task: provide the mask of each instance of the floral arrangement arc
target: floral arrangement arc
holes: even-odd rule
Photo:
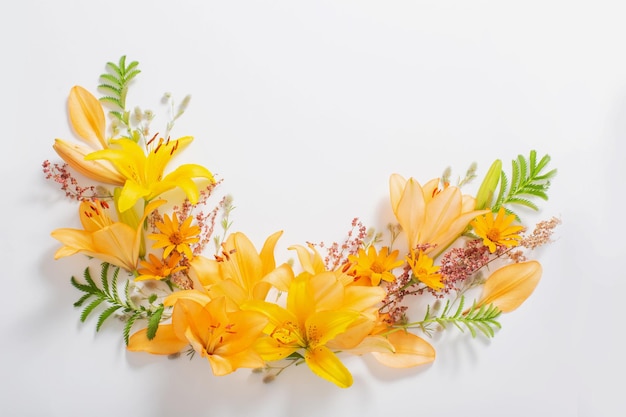
[[[127,91],[140,71],[137,61],[127,62],[125,55],[117,63],[109,62],[98,87],[104,94],[98,99],[84,87],[74,86],[69,92],[68,111],[71,125],[80,142],[55,139],[53,147],[62,162],[43,161],[43,171],[76,205],[81,228],[58,228],[50,234],[61,244],[54,259],[81,254],[101,261],[97,276],[88,265],[80,279],[72,276],[70,282],[81,295],[74,305],[81,310],[80,321],[97,314],[96,331],[111,317],[123,319],[122,335],[129,351],[174,356],[184,352],[206,358],[215,376],[225,375],[245,367],[262,374],[266,383],[294,364],[305,363],[314,374],[345,389],[354,383],[350,372],[340,358],[344,355],[371,355],[383,365],[396,368],[421,366],[435,361],[435,349],[429,340],[433,333],[453,327],[477,337],[493,337],[501,326],[500,315],[517,309],[536,289],[542,274],[541,263],[528,257],[531,251],[551,241],[551,235],[560,222],[556,217],[537,223],[531,231],[515,211],[520,207],[538,210],[537,200],[548,200],[547,192],[557,170],[548,168],[550,156],[538,157],[536,151],[513,158],[510,171],[505,170],[500,159],[493,162],[474,195],[465,194],[462,188],[478,176],[475,164],[453,185],[449,171],[424,183],[395,173],[389,176],[390,204],[396,220],[382,233],[366,227],[355,217],[344,243],[293,245],[288,248],[298,261],[278,263],[274,251],[283,232],[278,231],[267,238],[260,249],[242,232],[231,232],[233,203],[231,196],[215,197],[222,182],[200,163],[171,166],[173,158],[192,145],[193,137],[170,138],[171,131],[190,103],[189,95],[176,106],[170,94],[165,97],[171,112],[163,135],[150,133],[155,113],[127,106]],[[411,317],[409,308],[418,297],[425,308],[419,317]]]

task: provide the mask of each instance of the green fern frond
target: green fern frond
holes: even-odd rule
[[[80,318],[81,322],[85,322],[86,319],[91,312],[99,305],[104,301],[104,298],[97,298],[94,300],[89,304],[87,306],[82,312]]]
[[[545,173],[544,171],[550,161],[549,155],[545,155],[537,163],[537,155],[535,150],[531,150],[529,156],[518,155],[511,163],[511,175],[509,184],[509,177],[502,170],[500,181],[500,185],[497,197],[491,208],[493,212],[497,212],[504,205],[508,213],[514,214],[519,220],[519,216],[514,212],[510,206],[524,206],[534,210],[538,210],[538,206],[530,199],[535,198],[546,200],[549,198],[547,192],[550,186],[550,180],[556,175],[557,171],[555,168]]]
[[[90,269],[86,268],[83,275],[85,283],[79,282],[73,275],[69,281],[75,288],[83,293],[79,299],[74,303],[74,307],[81,307],[88,302],[81,312],[80,319],[83,323],[100,305],[107,305],[99,315],[96,324],[96,331],[99,331],[105,321],[117,312],[122,312],[126,322],[123,332],[125,341],[127,342],[131,326],[139,319],[148,320],[148,331],[152,338],[155,335],[165,310],[164,304],[152,305],[159,298],[155,296],[149,296],[150,306],[137,305],[132,299],[130,292],[130,280],[126,280],[122,297],[118,288],[119,267],[113,267],[106,262],[101,264],[100,275],[100,285],[96,284],[91,274]]]
[[[110,74],[104,73],[106,74],[101,74],[100,76],[104,81],[113,85],[119,90],[122,86],[119,82],[118,78]]]
[[[126,345],[128,345],[129,341],[130,332],[133,326],[137,319],[141,318],[141,314],[140,312],[136,312],[136,313],[130,316],[127,320],[123,330],[123,337]]]
[[[497,319],[502,312],[492,304],[488,306],[484,305],[478,308],[474,305],[468,310],[464,311],[465,299],[462,295],[454,313],[450,315],[452,304],[448,299],[440,315],[432,316],[429,305],[424,317],[421,321],[408,324],[403,327],[417,327],[430,336],[433,331],[433,325],[437,324],[446,329],[448,325],[452,324],[462,332],[469,331],[473,338],[480,333],[489,338],[495,337],[495,329],[502,328]]]
[[[96,327],[96,331],[99,331],[102,325],[106,319],[110,317],[113,313],[120,309],[122,307],[119,305],[112,305],[103,311],[100,315],[98,319]]]
[[[100,75],[102,82],[97,88],[106,91],[112,97],[101,98],[101,100],[115,105],[119,108],[117,110],[126,111],[126,105],[125,101],[130,81],[141,72],[137,68],[138,62],[134,61],[126,66],[126,56],[122,56],[117,64],[109,61],[106,66],[109,72]]]

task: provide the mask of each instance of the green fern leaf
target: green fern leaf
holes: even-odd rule
[[[78,307],[82,306],[83,303],[93,295],[94,294],[88,293],[86,293],[77,300],[73,305],[74,307]]]
[[[98,298],[94,300],[82,311],[80,318],[81,322],[84,322],[92,311],[105,300],[102,298]]]
[[[96,331],[99,331],[102,325],[107,318],[111,316],[117,310],[122,307],[118,305],[113,305],[104,310],[100,315],[98,319],[96,327]]]
[[[88,285],[93,289],[99,290],[97,286],[91,277],[90,271],[89,268],[86,268],[83,274],[83,276]]]
[[[126,345],[128,345],[130,333],[132,327],[136,321],[140,316],[140,315],[139,311],[128,318],[124,327],[123,332],[123,337]]]
[[[511,198],[507,200],[507,203],[512,204],[522,205],[530,208],[534,210],[538,210],[538,206],[530,201],[526,199],[520,198]]]
[[[101,84],[97,86],[99,87],[98,88],[102,90],[108,91],[108,92],[116,94],[118,97],[121,93],[121,89],[115,86],[108,84]]]
[[[71,284],[77,289],[90,295],[94,293],[94,289],[91,286],[79,283],[75,278],[73,275],[71,278]]]
[[[109,83],[110,83],[116,87],[121,89],[121,85],[119,79],[114,76],[110,74],[104,73],[105,74],[101,74],[100,77]]]

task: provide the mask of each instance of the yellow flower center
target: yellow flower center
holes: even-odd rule
[[[424,268],[419,268],[416,270],[414,270],[414,274],[419,277],[420,276],[424,276],[429,275],[429,272]]]
[[[501,236],[500,230],[496,229],[497,228],[492,228],[487,232],[486,236],[489,240],[493,242],[497,242],[500,240]]]
[[[282,327],[277,328],[272,332],[270,336],[280,343],[288,345],[299,343],[300,339],[295,331],[295,327],[293,323],[289,322],[285,322]]]

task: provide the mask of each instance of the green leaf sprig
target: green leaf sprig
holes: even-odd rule
[[[550,180],[556,176],[557,170],[553,169],[546,172],[546,168],[550,160],[550,156],[546,154],[538,162],[536,150],[531,150],[529,156],[518,155],[516,159],[512,159],[510,179],[502,168],[501,160],[496,160],[490,168],[482,183],[477,195],[476,209],[490,208],[495,214],[503,205],[507,213],[512,214],[519,220],[519,216],[511,209],[511,205],[524,206],[533,210],[538,210],[538,206],[530,199],[535,198],[548,199],[547,192],[550,186]]]
[[[98,88],[106,92],[107,95],[100,98],[101,101],[111,104],[116,108],[108,113],[116,119],[128,129],[130,134],[132,130],[130,119],[130,112],[126,108],[126,98],[129,86],[131,80],[141,72],[138,68],[138,61],[133,61],[126,65],[126,56],[122,56],[117,64],[109,61],[106,65],[109,72],[100,75],[101,83]]]
[[[497,319],[501,314],[501,311],[492,304],[479,307],[474,304],[468,310],[464,311],[465,297],[461,296],[458,307],[451,315],[452,303],[448,299],[440,315],[433,315],[429,305],[425,314],[424,318],[420,321],[409,323],[402,326],[404,328],[419,328],[425,333],[430,336],[436,330],[434,326],[439,325],[445,329],[451,323],[463,332],[467,329],[471,333],[472,337],[476,337],[479,332],[489,338],[494,337],[496,327],[498,330],[501,326]]]
[[[86,283],[80,283],[73,275],[70,282],[75,288],[84,293],[74,304],[75,307],[82,307],[89,299],[89,302],[82,311],[80,318],[82,322],[102,303],[109,305],[99,314],[95,331],[99,331],[105,321],[115,313],[119,311],[123,312],[126,323],[123,330],[124,341],[128,345],[129,335],[133,325],[139,318],[148,320],[147,333],[148,339],[154,339],[165,308],[163,304],[154,304],[158,297],[153,293],[148,299],[149,306],[137,305],[132,299],[130,293],[130,283],[128,279],[124,286],[123,297],[119,294],[118,283],[119,267],[111,268],[109,263],[104,262],[101,266],[100,280],[102,286],[98,286],[92,277],[88,266],[84,271],[83,276]]]

